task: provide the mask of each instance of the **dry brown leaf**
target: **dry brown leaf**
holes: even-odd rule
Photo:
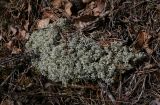
[[[137,38],[136,39],[136,44],[135,44],[137,48],[142,48],[148,38],[148,34],[146,32],[142,31],[141,30],[138,34]]]
[[[56,14],[51,11],[44,11],[42,16],[43,20],[45,18],[50,18],[50,20],[54,21],[58,19],[58,15],[57,17]]]
[[[67,14],[67,15],[71,16],[72,14],[71,10],[72,4],[72,3],[68,1],[65,5],[65,11]]]
[[[37,29],[47,28],[46,27],[48,26],[50,19],[48,18],[40,20],[37,22]]]
[[[11,55],[12,54],[19,54],[22,50],[21,49],[16,47],[15,45],[12,49]]]
[[[10,42],[6,43],[6,47],[10,50],[12,50],[13,45],[13,41],[8,41]]]
[[[23,30],[19,32],[20,38],[20,39],[25,40],[27,40],[29,37],[29,33],[28,33],[24,30]]]
[[[136,49],[139,49],[144,48],[148,54],[152,54],[153,53],[153,49],[150,48],[148,42],[149,44],[149,40],[151,37],[148,33],[144,31],[140,31],[138,34],[137,39],[135,45]]]
[[[12,51],[12,54],[19,54],[22,50],[21,49],[16,47],[16,46],[13,45],[13,41],[9,41],[9,42],[5,44],[7,48],[11,51]]]
[[[62,0],[52,0],[52,5],[56,8],[57,8],[61,7],[62,3]]]
[[[95,16],[99,16],[102,12],[105,6],[105,1],[103,0],[98,0],[97,3],[97,7],[93,9],[94,15]]]
[[[142,48],[144,44],[145,44],[148,39],[148,33],[144,32],[145,31],[140,31],[138,34],[136,41],[136,44],[135,45],[137,49],[138,49]]]
[[[97,18],[98,17],[87,15],[83,16],[82,16],[74,19],[74,25],[78,28],[84,28],[85,27]]]

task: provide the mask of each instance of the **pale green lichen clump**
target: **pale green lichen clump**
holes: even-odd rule
[[[134,67],[134,63],[139,59],[140,59],[145,56],[144,55],[143,53],[133,53],[131,49],[125,46],[123,46],[121,42],[115,42],[111,43],[111,45],[107,47],[103,47],[97,44],[97,42],[91,38],[79,35],[78,33],[71,33],[69,38],[67,42],[63,41],[60,34],[59,34],[57,29],[55,28],[53,23],[53,25],[49,25],[47,28],[33,32],[29,40],[26,44],[27,49],[32,49],[35,53],[39,55],[39,58],[33,60],[33,65],[37,67],[37,68],[42,74],[46,76],[50,79],[56,82],[57,82],[61,81],[63,84],[67,84],[69,80],[75,80],[88,79],[92,80],[96,79],[100,79],[104,81],[109,84],[114,82],[114,78],[117,73],[117,71],[121,71],[124,72],[133,68]],[[57,25],[61,28],[65,25]]]

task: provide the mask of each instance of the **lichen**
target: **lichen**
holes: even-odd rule
[[[70,34],[67,41],[64,41],[58,31],[54,26],[58,23],[58,27],[62,28],[66,25],[62,22],[56,22],[53,24],[48,26],[47,28],[33,32],[29,40],[26,44],[27,49],[33,50],[35,53],[39,55],[39,58],[33,60],[33,64],[42,74],[46,76],[50,79],[56,82],[57,82],[61,81],[63,84],[67,84],[69,80],[77,80],[86,79],[93,80],[100,79],[104,81],[109,84],[114,83],[114,78],[116,74],[117,76],[118,71],[122,71],[122,73],[133,68],[135,62],[145,56],[143,53],[134,53],[131,48],[129,48],[126,46],[122,45],[122,42],[112,42],[111,45],[104,47],[100,46],[94,39],[80,35],[80,34],[75,32]],[[64,25],[59,25],[62,24]]]

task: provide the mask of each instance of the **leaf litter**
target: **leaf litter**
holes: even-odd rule
[[[5,3],[5,7],[0,7],[7,11],[0,10],[1,15],[0,18],[0,71],[2,78],[0,78],[0,91],[1,105],[6,104],[15,105],[13,104],[31,103],[36,105],[41,104],[70,104],[89,105],[93,104],[97,105],[108,104],[118,105],[123,104],[125,105],[134,104],[138,105],[143,104],[151,104],[149,105],[159,104],[159,100],[160,92],[159,94],[160,85],[159,87],[160,77],[159,67],[160,59],[160,21],[159,17],[160,15],[159,8],[160,2],[157,0],[151,1],[141,0],[143,1],[134,0],[136,1],[110,0],[49,0],[38,1],[36,0],[27,0],[29,1],[21,0],[11,0],[13,1],[5,0],[1,0],[0,5]],[[24,45],[28,39],[31,32],[38,29],[44,28],[49,24],[61,17],[67,18],[72,21],[72,23],[76,28],[72,31],[80,31],[87,35],[91,35],[93,31],[100,35],[104,33],[106,40],[97,40],[100,44],[104,45],[114,40],[119,40],[124,41],[124,44],[135,47],[136,51],[143,51],[148,55],[146,60],[142,62],[132,71],[118,77],[117,78],[118,82],[111,87],[109,87],[102,82],[98,83],[95,81],[82,81],[75,84],[71,84],[66,87],[62,87],[60,83],[54,83],[36,72],[35,68],[30,65],[30,58],[35,56],[30,53],[23,52],[25,51]],[[45,88],[47,83],[52,84]],[[42,98],[43,99],[38,101],[38,98]]]

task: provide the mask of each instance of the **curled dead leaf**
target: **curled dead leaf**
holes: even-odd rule
[[[95,16],[99,16],[102,12],[105,6],[105,1],[103,0],[98,0],[97,3],[97,4],[96,8],[93,9],[94,15]]]
[[[137,36],[135,45],[137,49],[138,49],[142,48],[148,39],[148,35],[149,37],[148,33],[144,32],[145,31],[141,31],[137,34],[139,35]]]
[[[138,49],[144,48],[148,54],[152,54],[153,52],[153,48],[152,50],[149,46],[149,41],[151,37],[148,33],[144,31],[140,31],[138,34],[135,45],[135,48]]]
[[[57,8],[61,7],[62,3],[62,0],[52,0],[52,3],[53,7]]]
[[[13,41],[9,41],[9,42],[5,44],[8,49],[11,50],[12,50],[13,45]]]
[[[48,26],[50,19],[51,18],[45,18],[47,19],[42,19],[37,22],[37,29],[47,28],[46,27]]]
[[[72,15],[71,6],[72,8],[72,3],[68,1],[65,5],[65,11],[67,14],[67,15],[71,16]]]

